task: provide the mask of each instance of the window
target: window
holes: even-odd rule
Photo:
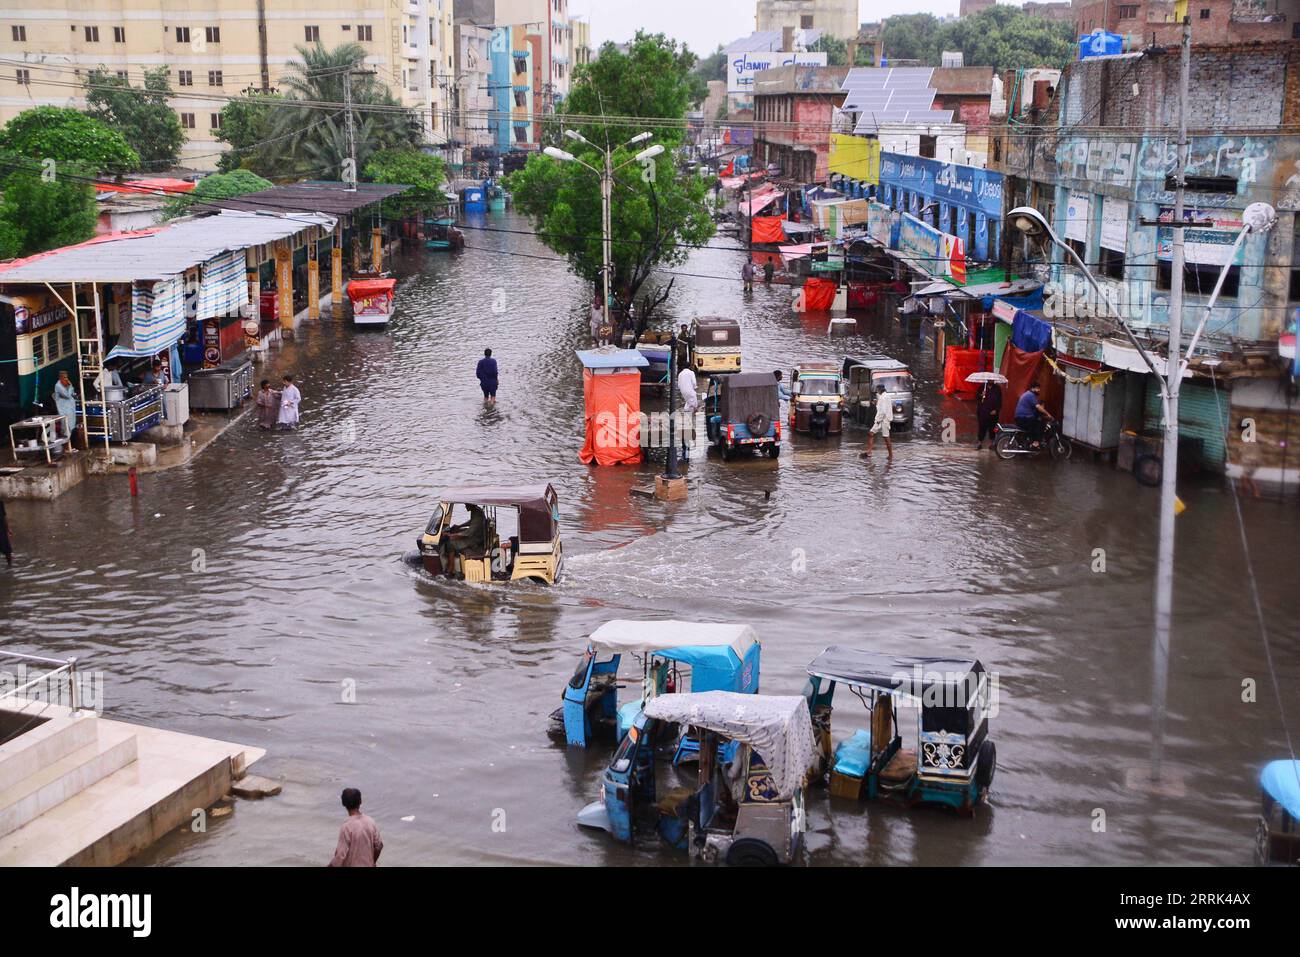
[[[1086,242],[1076,239],[1067,239],[1066,242],[1078,256],[1082,260],[1086,261]]]
[[[1124,253],[1102,247],[1099,249],[1100,257],[1099,267],[1102,274],[1111,279],[1120,280],[1124,279]]]
[[[527,128],[524,126],[515,126],[514,129],[515,138],[516,142],[521,143],[527,142]]]
[[[527,95],[526,91],[515,90],[514,93],[515,106],[520,107],[525,107],[527,104]]]
[[[30,85],[30,69],[20,68],[16,70],[16,80],[19,85]]]
[[[32,336],[32,354],[34,363],[38,368],[46,363],[45,336],[41,335]]]
[[[208,86],[220,87],[223,86],[223,71],[219,70],[210,70],[208,73]]]
[[[208,43],[221,43],[220,28],[216,26],[205,27],[205,41]]]
[[[84,26],[84,37],[87,42],[99,42],[99,30],[98,26]]]
[[[114,43],[125,43],[126,40],[125,27],[113,27],[114,35]]]
[[[305,28],[305,38],[307,42],[320,42],[320,28],[316,25],[307,25]]]
[[[12,40],[16,42],[26,42],[26,34],[25,25],[11,25],[11,32]]]
[[[1207,296],[1212,292],[1221,269],[1220,265],[1192,263],[1188,262],[1184,268],[1184,290],[1186,294]],[[1229,268],[1219,298],[1236,298],[1238,291],[1240,267],[1233,266]],[[1172,263],[1166,259],[1158,262],[1157,290],[1167,291],[1171,289],[1172,277]]]
[[[801,29],[812,29],[814,25],[814,19],[813,15],[801,15],[800,20],[800,25]]]
[[[527,62],[525,58],[521,57],[517,57],[514,59],[515,75],[521,75],[527,72]]]
[[[190,28],[186,26],[187,27],[176,27],[175,32],[176,42],[179,43],[189,44],[191,39],[190,34]]]
[[[65,355],[70,354],[73,349],[73,323],[67,323],[59,330],[60,346],[60,352]]]
[[[189,130],[193,130],[196,126],[195,119],[195,114],[191,112],[183,112],[179,114],[182,128]]]
[[[1136,19],[1138,15],[1138,5],[1120,5],[1118,8],[1118,16],[1120,20],[1127,20]]]
[[[357,41],[368,42],[373,41],[373,27],[370,25],[357,25]]]
[[[935,158],[936,146],[936,136],[921,135],[920,138],[918,156],[925,158]]]
[[[1206,8],[1202,8],[1199,12],[1199,16],[1201,20],[1206,20],[1210,19],[1211,13],[1210,9]]]
[[[128,81],[128,72],[124,70],[119,70],[114,72],[118,78],[124,81]]]
[[[193,84],[193,78],[192,71],[188,70],[178,70],[178,85],[183,87],[192,86]]]
[[[210,128],[213,130],[221,130],[221,113],[210,113]]]

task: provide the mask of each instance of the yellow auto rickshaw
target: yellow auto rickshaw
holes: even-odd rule
[[[532,580],[549,585],[558,581],[563,561],[557,497],[550,484],[506,487],[464,487],[445,490],[423,534],[416,540],[421,564],[431,574],[473,582],[493,582]]]
[[[735,319],[715,317],[695,319],[691,329],[691,357],[692,367],[697,374],[737,373],[741,371],[740,325]]]

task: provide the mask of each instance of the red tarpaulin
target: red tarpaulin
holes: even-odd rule
[[[641,377],[639,372],[606,374],[594,374],[592,370],[586,368],[584,375],[586,434],[580,460],[585,464],[595,463],[599,465],[637,464],[642,461],[639,427]]]
[[[948,346],[945,357],[943,394],[954,395],[960,399],[974,399],[978,392],[978,385],[966,382],[967,376],[980,371],[991,371],[992,355],[990,351]]]
[[[834,281],[826,279],[809,278],[802,287],[803,293],[803,311],[816,311],[829,310],[833,305],[838,285]]]
[[[879,303],[879,287],[873,284],[861,283],[850,283],[848,287],[847,306],[852,309],[868,309],[873,308]]]
[[[1021,395],[1036,381],[1043,386],[1039,401],[1059,420],[1063,412],[1064,383],[1054,375],[1049,365],[1043,361],[1043,351],[1028,353],[1008,342],[1004,351],[1000,373],[1007,377],[1008,382],[1003,388],[1003,407],[1001,411],[1000,421],[1007,423],[1013,422],[1016,405]]]
[[[779,244],[785,241],[785,236],[782,224],[784,220],[780,217],[753,217],[752,222],[752,241],[756,243],[766,243]]]

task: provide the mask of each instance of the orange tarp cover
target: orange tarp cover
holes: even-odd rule
[[[803,311],[819,311],[831,309],[834,303],[838,285],[830,279],[808,278],[803,287]]]
[[[784,220],[780,217],[757,217],[752,218],[752,238],[755,243],[773,243],[778,244],[785,241],[785,234],[782,224]]]
[[[353,301],[385,295],[392,295],[397,279],[388,278],[386,279],[354,279],[349,281],[347,285],[347,294]]]
[[[960,399],[973,399],[978,395],[979,385],[967,382],[967,377],[973,373],[984,371],[991,371],[992,355],[990,351],[953,346],[947,346],[945,358],[943,394],[954,395]]]
[[[585,420],[585,442],[579,458],[585,464],[595,463],[599,465],[639,464],[643,458],[640,442],[640,403],[641,377],[639,372],[606,374],[594,374],[592,370],[584,369]]]

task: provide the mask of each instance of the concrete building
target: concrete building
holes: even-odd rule
[[[958,16],[962,18],[976,14],[995,5],[996,0],[960,0]]]
[[[1075,11],[1071,0],[1058,0],[1058,2],[1035,2],[1035,0],[1030,0],[1020,7],[1024,13],[1031,16],[1056,22],[1068,22],[1073,23],[1075,19]]]
[[[774,165],[780,168],[779,178],[805,184],[826,182],[829,174],[828,162],[832,121],[835,113],[844,101],[843,82],[849,70],[847,66],[809,67],[790,66],[761,71],[755,76],[754,93],[755,114],[754,157],[759,166]]]
[[[1284,357],[1283,339],[1300,306],[1300,142],[1281,131],[1300,123],[1300,45],[1286,42],[1193,45],[1187,113],[1190,141],[1185,216],[1198,227],[1185,231],[1186,266],[1182,277],[1171,274],[1172,230],[1158,224],[1171,221],[1174,198],[1169,179],[1176,171],[1179,56],[1167,46],[1122,59],[1092,59],[1071,63],[1054,90],[1038,83],[1027,110],[1019,95],[1008,97],[1011,125],[994,161],[1005,175],[1005,206],[1031,205],[1039,209],[1097,276],[1107,301],[1098,304],[1059,250],[1007,239],[1005,256],[1039,264],[1040,277],[1051,282],[1047,303],[1059,357],[1077,367],[1122,372],[1100,401],[1121,403],[1112,416],[1116,427],[1138,432],[1160,428],[1159,392],[1136,351],[1118,339],[1106,317],[1118,313],[1158,351],[1168,339],[1172,285],[1178,281],[1184,289],[1183,332],[1185,348],[1224,266],[1227,275],[1182,392],[1179,430],[1199,443],[1201,466],[1233,475],[1257,467],[1259,482],[1276,482],[1286,470],[1294,483],[1300,461],[1283,459],[1294,403],[1285,386],[1292,360]],[[1243,209],[1257,201],[1276,208],[1278,222],[1268,234],[1249,236],[1235,259],[1228,256],[1242,228]],[[1242,448],[1229,426],[1246,418],[1258,419],[1262,445]]]
[[[552,112],[569,92],[574,62],[574,33],[569,14],[568,0],[495,0],[495,26],[527,27],[529,32],[538,36],[541,42],[537,45],[538,65],[543,81],[540,87],[538,104],[543,112]]]
[[[756,0],[756,30],[780,32],[787,28],[798,30],[816,30],[833,37],[848,40],[856,36],[859,28],[858,0]]]
[[[1073,0],[1073,18],[1081,34],[1100,29],[1114,33],[1140,36],[1145,41],[1160,44],[1177,44],[1181,38],[1180,24],[1184,16],[1191,18],[1194,45],[1260,41],[1273,42],[1300,38],[1300,0],[1117,0]]]
[[[450,0],[335,0],[212,0],[198,11],[188,0],[86,0],[72,5],[62,0],[30,0],[0,13],[0,123],[35,105],[85,106],[83,79],[87,71],[102,66],[139,85],[146,69],[167,65],[175,95],[172,101],[188,137],[179,162],[187,167],[212,168],[225,145],[216,138],[220,110],[228,98],[247,88],[269,89],[276,86],[286,64],[299,58],[296,46],[320,43],[328,48],[355,41],[367,49],[366,63],[405,105],[420,110],[428,139],[435,144],[448,142],[449,77],[454,67]]]
[[[589,21],[584,18],[572,17],[571,22],[573,33],[573,64],[574,68],[590,63],[595,54],[591,44],[591,27]]]
[[[475,151],[489,150],[495,146],[491,123],[495,102],[492,87],[492,72],[491,49],[493,28],[458,21],[454,26],[456,57],[453,93],[454,113],[454,138],[466,155],[466,160],[485,159],[486,155]]]

